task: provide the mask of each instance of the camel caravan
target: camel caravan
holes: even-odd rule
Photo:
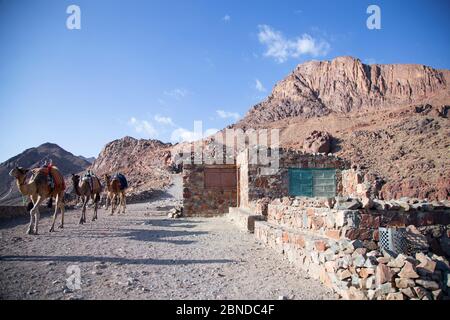
[[[32,169],[27,169],[17,166],[10,171],[9,175],[16,179],[16,183],[21,194],[25,197],[29,197],[30,201],[26,207],[30,214],[30,223],[26,234],[34,235],[38,235],[38,226],[40,215],[39,207],[48,199],[47,206],[52,207],[53,199],[55,199],[55,209],[52,220],[52,224],[49,232],[54,232],[55,224],[59,208],[61,212],[61,223],[58,228],[64,228],[65,194],[66,186],[64,178],[59,169],[51,163],[44,163],[41,167]],[[111,207],[111,217],[116,209],[124,214],[126,209],[126,191],[128,184],[126,177],[122,173],[117,173],[112,176],[107,174],[104,175],[104,186],[98,177],[89,169],[81,178],[79,174],[72,174],[73,191],[82,204],[81,216],[78,224],[86,224],[86,212],[89,199],[93,204],[93,211],[92,222],[98,219],[97,213],[102,194],[106,187],[106,202],[105,209],[108,210],[110,203]]]

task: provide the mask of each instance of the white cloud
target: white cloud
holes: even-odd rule
[[[169,91],[165,91],[164,93],[167,97],[168,96],[172,97],[178,100],[180,100],[188,95],[189,95],[190,92],[188,90],[181,88],[177,88]]]
[[[266,92],[266,88],[263,85],[259,79],[256,79],[256,83],[255,86],[256,90],[258,90],[260,92]]]
[[[145,120],[140,120],[133,117],[129,120],[128,124],[134,128],[137,133],[142,133],[147,135],[150,137],[155,137],[159,134],[158,133],[157,131],[152,124]]]
[[[232,19],[231,18],[228,14],[226,15],[222,18],[222,21],[227,22],[228,22]]]
[[[258,37],[260,43],[266,46],[265,56],[274,58],[277,62],[282,63],[286,61],[290,58],[297,58],[303,55],[309,55],[314,57],[326,55],[330,49],[330,45],[327,41],[314,39],[313,37],[305,33],[300,37],[288,39],[280,32],[267,25],[258,25],[259,30]]]
[[[218,132],[219,130],[214,128],[208,129],[204,132],[203,133],[203,137],[201,133],[192,131],[182,128],[178,128],[172,132],[171,136],[171,140],[173,143],[180,142],[193,142],[200,139],[205,138]]]
[[[173,121],[170,117],[166,117],[158,115],[155,115],[154,118],[155,121],[161,124],[166,125],[175,126],[175,125]]]
[[[217,115],[221,118],[224,119],[233,118],[231,119],[237,120],[241,117],[240,116],[238,113],[234,112],[230,112],[222,110],[216,110]]]

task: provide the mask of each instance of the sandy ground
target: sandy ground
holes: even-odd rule
[[[240,231],[226,218],[191,218],[167,219],[167,212],[174,204],[173,200],[168,199],[146,204],[129,205],[126,215],[109,216],[103,209],[99,210],[99,220],[81,226],[77,224],[80,212],[76,210],[67,212],[65,228],[49,234],[50,217],[41,217],[39,236],[25,235],[28,219],[22,218],[0,222],[0,299],[277,299],[281,296],[291,299],[334,299],[333,295],[317,281],[304,277],[277,253],[258,244],[252,235]],[[80,279],[80,286],[77,290],[77,279]],[[92,215],[92,211],[88,211],[88,220]],[[70,270],[75,273],[70,277]]]

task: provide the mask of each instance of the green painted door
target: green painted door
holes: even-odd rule
[[[317,197],[334,197],[336,194],[336,169],[305,169],[291,168],[289,171],[289,194],[292,196]]]

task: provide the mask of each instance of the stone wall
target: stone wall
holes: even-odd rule
[[[27,211],[25,206],[0,206],[0,219],[8,219],[20,217],[24,217],[29,218],[30,216],[29,212]],[[40,211],[41,215],[44,214],[53,213],[54,211],[54,206],[51,210],[45,206],[41,206]]]
[[[249,155],[249,149],[247,149],[237,157],[237,163],[240,167],[246,169],[241,171],[241,179],[245,179],[248,183],[242,191],[240,197],[241,206],[246,207],[252,210],[256,209],[258,199],[267,198],[272,199],[284,197],[289,195],[289,179],[288,174],[289,168],[332,168],[336,169],[336,191],[338,195],[343,194],[342,178],[341,171],[350,167],[348,162],[334,156],[329,156],[322,154],[313,155],[297,151],[282,149],[279,150],[279,159],[278,168],[267,174],[265,169],[269,169],[271,165],[253,164]]]
[[[368,188],[364,183],[363,185],[364,179],[363,174],[353,169],[349,169],[342,172],[343,195],[352,197],[361,198],[364,196],[364,191]]]
[[[441,299],[450,295],[450,269],[448,261],[450,254],[450,207],[445,204],[421,202],[412,203],[375,200],[375,205],[368,209],[361,208],[361,203],[354,199],[293,198],[285,197],[280,199],[274,199],[268,204],[267,221],[255,221],[254,231],[256,238],[265,245],[280,252],[297,267],[305,271],[312,277],[319,280],[346,299],[385,299],[392,300],[415,299]],[[379,249],[379,228],[389,226],[406,227],[408,237],[412,237],[416,246],[410,256],[385,252]]]
[[[237,155],[236,162],[238,163],[239,173],[239,206],[245,208],[250,208],[249,197],[248,199],[249,189],[249,178],[248,157],[248,153],[243,152]]]
[[[441,206],[418,206],[407,211],[391,208],[386,210],[368,209],[338,209],[344,206],[341,202],[333,205],[328,199],[289,198],[275,199],[268,206],[267,222],[298,230],[307,230],[336,240],[340,239],[361,240],[365,247],[372,250],[378,247],[379,235],[379,228],[393,226],[402,227],[415,226],[427,240],[422,239],[422,242],[426,241],[435,253],[450,256],[450,208]]]
[[[393,255],[377,250],[368,250],[360,240],[351,241],[347,239],[336,240],[310,233],[285,228],[275,224],[263,221],[255,221],[255,236],[261,243],[278,251],[295,266],[321,282],[345,299],[356,300],[403,300],[410,299],[433,300],[448,299],[450,295],[450,269],[448,261],[443,257],[432,254],[417,253],[415,256]]]
[[[187,216],[215,216],[228,213],[230,207],[237,207],[237,188],[230,190],[225,190],[217,188],[205,188],[204,174],[205,168],[211,167],[214,168],[235,168],[235,165],[198,165],[186,164],[183,168],[183,214]]]
[[[25,206],[0,206],[0,219],[6,219],[18,217],[29,217],[29,213],[27,211]]]

